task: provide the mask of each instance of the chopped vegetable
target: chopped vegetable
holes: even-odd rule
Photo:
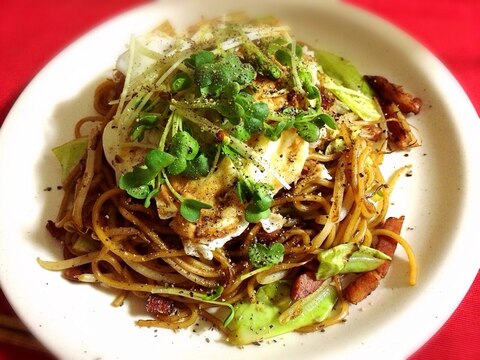
[[[332,92],[353,111],[365,120],[378,120],[381,116],[373,99],[371,89],[366,81],[354,65],[344,58],[332,53],[322,50],[315,50],[315,58],[321,66],[326,75],[325,87]]]
[[[66,178],[73,168],[75,167],[85,154],[87,149],[88,139],[87,137],[80,137],[52,149],[53,152],[60,164],[62,169],[62,181]]]
[[[234,316],[229,326],[231,333],[229,340],[236,345],[241,345],[256,342],[290,332],[308,325],[325,320],[331,312],[337,300],[338,296],[336,289],[327,283],[308,296],[295,302],[290,299],[290,282],[280,280],[260,287],[256,294],[256,302],[242,301],[234,305]]]
[[[316,274],[316,279],[325,279],[333,276],[339,274],[354,273],[370,271],[375,269],[381,265],[387,260],[391,260],[391,258],[380,251],[372,248],[354,243],[345,243],[320,252],[318,255],[319,265]]]
[[[372,93],[368,84],[356,67],[348,60],[336,54],[323,50],[317,49],[315,52],[315,58],[322,67],[323,71],[329,76],[339,81],[341,85],[353,90],[358,90],[367,95],[371,95]]]

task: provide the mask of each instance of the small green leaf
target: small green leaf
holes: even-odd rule
[[[320,130],[318,126],[311,122],[303,122],[305,123],[296,124],[295,126],[300,137],[306,141],[310,143],[312,143],[318,140],[320,136]]]
[[[147,185],[141,185],[137,187],[123,188],[128,194],[134,198],[142,200],[147,198],[151,191],[151,186]],[[120,188],[122,188],[122,185],[120,185]]]
[[[170,164],[174,161],[175,157],[161,150],[157,149],[153,149],[148,152],[145,158],[145,165],[152,171],[156,172],[155,176],[164,168]]]
[[[179,175],[186,170],[187,166],[187,161],[185,157],[178,157],[166,168],[169,175],[173,175],[174,176]]]
[[[204,50],[203,50],[191,55],[189,59],[186,60],[186,64],[192,68],[196,68],[200,66],[205,64],[209,64],[214,62],[215,56],[213,52]]]
[[[142,113],[134,122],[132,125],[131,135],[131,139],[134,141],[142,139],[145,131],[154,128],[154,127],[158,121],[158,115],[149,113]]]
[[[171,85],[172,91],[175,93],[182,91],[188,88],[192,85],[193,81],[189,75],[183,72],[177,72],[173,78]]]
[[[149,169],[144,165],[133,168],[131,172],[126,173],[120,176],[118,185],[122,190],[132,191],[131,195],[135,193],[144,193],[143,187],[146,186],[153,181],[157,174]]]
[[[257,207],[256,204],[252,203],[246,207],[244,215],[245,216],[245,220],[250,223],[256,223],[263,219],[265,219],[269,217],[271,212],[270,213],[270,209],[262,210]]]
[[[185,157],[186,160],[191,160],[195,158],[198,153],[200,147],[198,141],[194,138],[186,131],[178,131],[172,139],[172,143],[168,151],[175,156],[180,157]]]
[[[282,49],[280,49],[275,52],[275,57],[278,62],[285,66],[291,66],[291,56],[289,51]]]
[[[187,161],[187,165],[186,169],[182,172],[182,176],[192,179],[197,179],[205,176],[209,173],[210,169],[210,162],[207,156],[203,154],[201,154],[191,161]]]
[[[246,130],[244,126],[240,125],[236,125],[231,131],[230,134],[239,140],[243,142],[247,141],[251,136],[249,132],[249,131]]]
[[[291,128],[294,124],[295,117],[287,117],[276,124],[274,125],[264,123],[264,132],[265,136],[266,136],[273,141],[275,141],[279,139],[281,135],[282,132]]]
[[[151,201],[159,192],[160,194],[160,188],[156,188],[149,192],[145,199],[144,203],[144,207],[146,208],[150,207],[151,203]]]
[[[316,110],[311,108],[300,112],[295,115],[295,124],[310,122],[314,120],[319,116],[319,112]]]
[[[175,159],[175,157],[158,149],[153,149],[148,152],[145,157],[145,163],[132,169],[133,170],[120,176],[118,185],[121,189],[126,190],[132,196],[143,199],[148,195],[149,191],[145,197],[139,197],[146,192],[145,186],[149,185],[155,178],[159,174],[162,169],[172,163]],[[132,195],[136,193],[136,196]]]
[[[307,68],[300,68],[298,74],[303,87],[306,92],[307,96],[309,99],[313,99],[320,98],[320,93],[317,87],[314,85],[312,76],[310,72]]]
[[[334,130],[337,129],[335,120],[329,115],[327,114],[320,114],[318,118],[321,122],[330,128]]]
[[[269,210],[273,203],[273,199],[270,195],[266,194],[268,195],[263,195],[262,197],[255,200],[255,205],[259,210],[264,211]]]
[[[194,80],[200,90],[201,96],[208,96],[219,97],[230,84],[235,82],[243,86],[248,84],[256,77],[256,72],[250,64],[241,62],[240,58],[234,54],[230,53],[226,53],[223,57],[221,57],[216,61],[209,63],[203,63],[195,67]]]
[[[244,181],[240,180],[238,180],[236,186],[236,193],[238,197],[242,203],[249,201],[250,201],[252,195],[250,190],[246,183]]]
[[[191,222],[197,221],[200,216],[200,209],[209,209],[213,207],[211,205],[194,199],[184,199],[181,203],[180,210],[180,214],[187,220]]]
[[[283,244],[279,243],[274,243],[269,247],[261,243],[256,242],[251,245],[248,250],[248,254],[250,262],[257,268],[277,264],[283,261],[284,252],[285,250]]]

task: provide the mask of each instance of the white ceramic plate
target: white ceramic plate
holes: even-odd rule
[[[57,356],[62,359],[205,358],[210,360],[219,359],[272,358],[276,359],[353,358],[406,357],[422,345],[445,322],[464,296],[478,269],[477,221],[478,212],[480,176],[475,159],[480,149],[476,137],[480,132],[480,123],[472,106],[460,86],[438,60],[413,40],[387,23],[373,16],[340,3],[328,1],[242,1],[244,10],[255,15],[274,15],[291,25],[297,38],[319,47],[331,50],[352,60],[365,73],[383,75],[400,84],[424,100],[423,111],[412,121],[422,135],[423,147],[412,150],[407,158],[402,155],[388,157],[387,169],[408,163],[413,163],[413,176],[401,179],[393,200],[391,215],[406,214],[405,235],[416,253],[420,270],[417,287],[408,287],[408,268],[405,253],[399,249],[393,266],[382,287],[359,306],[353,307],[347,323],[328,328],[325,332],[305,335],[290,334],[257,346],[247,346],[241,349],[227,345],[215,330],[200,325],[197,329],[175,332],[135,327],[134,320],[141,316],[141,305],[128,303],[121,308],[111,307],[112,293],[85,285],[69,283],[57,273],[43,270],[37,265],[36,258],[57,259],[61,256],[58,246],[43,229],[46,221],[55,217],[61,194],[59,190],[59,168],[49,149],[71,138],[74,121],[93,112],[91,102],[95,85],[108,74],[131,35],[149,30],[166,18],[180,28],[192,23],[202,15],[210,16],[237,9],[233,1],[173,1],[149,4],[112,20],[83,37],[58,56],[33,80],[12,109],[0,132],[0,276],[2,288],[17,312],[37,337]]]

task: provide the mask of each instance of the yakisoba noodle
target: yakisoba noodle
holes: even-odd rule
[[[380,166],[390,151],[405,150],[418,144],[405,115],[419,112],[420,101],[380,76],[363,78],[349,62],[328,52],[313,50],[295,40],[286,27],[272,20],[225,19],[199,23],[182,34],[176,34],[168,24],[131,42],[128,52],[121,56],[112,78],[102,82],[96,89],[93,104],[98,114],[78,120],[74,130],[75,140],[55,149],[65,171],[63,182],[64,196],[56,219],[46,226],[64,247],[65,261],[38,261],[46,269],[61,270],[69,280],[102,284],[119,292],[112,304],[119,307],[129,296],[146,300],[146,319],[137,321],[138,325],[177,329],[189,327],[203,317],[214,323],[234,345],[255,342],[290,331],[311,332],[339,322],[347,316],[350,302],[346,290],[351,280],[373,272],[380,278],[380,267],[390,263],[393,253],[385,254],[376,242],[400,243],[409,257],[411,286],[415,284],[417,270],[413,251],[399,233],[385,226],[391,194],[399,177],[410,170],[406,165],[384,179]],[[262,314],[251,306],[260,305],[278,314],[262,323]],[[212,198],[205,197],[206,186],[217,189]],[[259,320],[252,331],[251,317]]]

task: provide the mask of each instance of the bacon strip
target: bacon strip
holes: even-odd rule
[[[291,299],[295,301],[305,297],[317,290],[322,284],[324,280],[317,280],[312,272],[307,272],[302,274],[297,277],[292,285],[291,289],[290,294]]]
[[[175,305],[174,301],[161,296],[154,294],[152,294],[147,297],[146,304],[146,308],[147,312],[151,313],[157,316],[167,316],[172,315],[175,310]]]
[[[53,221],[49,220],[48,219],[46,226],[47,231],[49,232],[51,236],[57,240],[61,241],[65,235],[66,231],[62,228],[58,228]]]
[[[381,76],[373,76],[365,75],[364,77],[368,84],[372,87],[379,97],[382,103],[395,103],[403,113],[407,113],[411,112],[415,114],[419,113],[422,105],[422,99],[413,96],[405,91],[402,86],[390,82],[385,78]]]
[[[381,266],[374,270],[362,274],[354,280],[344,289],[343,294],[344,297],[349,303],[356,304],[364,299],[378,287],[381,279],[385,277],[389,269],[391,261],[386,260]],[[387,236],[380,235],[375,248],[380,251],[393,258],[397,245],[397,242]],[[383,228],[399,234],[403,225],[404,218],[403,216],[399,218],[390,217],[386,220],[383,226]]]
[[[388,137],[389,143],[389,147],[394,149],[403,150],[408,148],[413,145],[416,141],[407,122],[400,119],[404,118],[402,114],[398,114],[399,110],[395,104],[391,103],[392,104],[384,105],[382,108],[385,114],[387,121]]]

